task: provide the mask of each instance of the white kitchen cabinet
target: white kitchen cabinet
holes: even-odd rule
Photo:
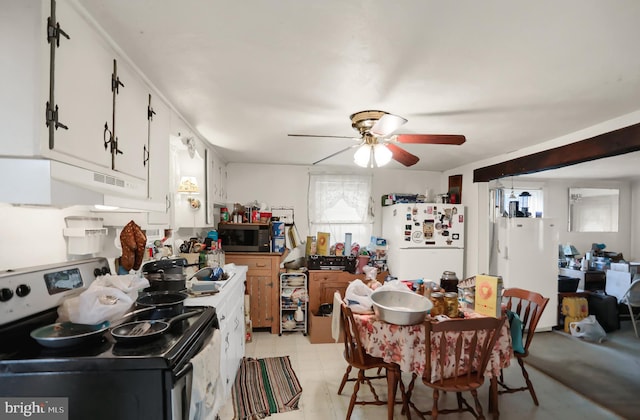
[[[209,152],[203,141],[189,130],[188,126],[177,115],[173,114],[171,126],[170,147],[170,167],[171,177],[170,188],[174,197],[172,209],[172,225],[176,228],[197,228],[213,226],[214,223],[209,205],[211,201],[208,185],[209,171]],[[195,187],[192,191],[181,191],[180,185],[189,182]]]
[[[165,203],[164,212],[151,212],[147,215],[149,224],[170,225],[170,211],[173,201],[173,195],[169,193],[170,174],[169,171],[169,147],[171,116],[171,110],[161,99],[154,95],[150,95],[150,104],[154,113],[149,124],[149,139],[148,152],[149,156],[148,167],[148,197],[150,201]]]
[[[226,184],[227,172],[226,163],[213,151],[213,160],[216,166],[212,168],[213,179],[212,186],[212,195],[214,203],[219,206],[225,206],[227,197],[226,190]]]
[[[217,214],[213,209],[223,207],[226,205],[226,163],[221,159],[212,146],[208,146],[206,155],[207,167],[207,214],[207,222],[214,225],[214,214]]]
[[[56,1],[57,20],[71,39],[61,38],[60,45],[55,52],[54,92],[59,121],[69,128],[55,130],[53,148],[51,152],[57,159],[74,163],[64,158],[68,156],[95,164],[103,168],[111,169],[111,155],[109,147],[105,148],[105,123],[112,131],[112,102],[111,79],[114,55],[108,44],[73,7],[64,1]],[[44,67],[49,68],[48,60]],[[43,141],[49,142],[46,135]]]
[[[115,129],[119,151],[115,158],[115,170],[124,173],[143,179],[147,179],[146,153],[149,133],[148,128],[148,108],[150,91],[139,76],[125,60],[113,60],[117,65],[117,77],[122,85],[118,87],[115,103]]]
[[[114,193],[113,186],[119,187],[117,194],[145,199],[148,193],[146,188],[147,172],[144,166],[143,149],[146,142],[146,130],[145,101],[150,91],[137,73],[118,52],[118,48],[97,26],[76,2],[63,0],[24,1],[6,2],[0,15],[0,47],[4,56],[9,57],[0,68],[0,77],[8,83],[0,98],[0,112],[7,117],[0,126],[0,155],[13,157],[46,158],[96,172],[92,182],[84,178],[76,184],[90,183],[89,188]],[[123,137],[132,137],[136,140],[126,140],[116,131],[124,155],[117,155],[112,163],[111,147],[107,143],[109,130],[113,131],[113,95],[111,89],[114,58],[118,62],[122,79],[127,79],[127,95],[123,98],[122,111],[116,124],[123,127]],[[59,47],[54,48],[54,67],[51,68],[51,44],[47,43],[48,20],[52,15],[52,4],[55,4],[56,21],[69,37],[60,36]],[[56,117],[59,124],[50,137],[46,119]],[[136,118],[129,108],[139,108],[139,104],[144,105]],[[133,129],[144,134],[128,135]],[[134,96],[136,101],[129,101],[129,95]],[[50,86],[53,92],[53,102],[50,96]]]
[[[236,266],[233,277],[226,281],[219,293],[211,296],[194,298],[188,298],[184,304],[191,306],[199,306],[203,305],[215,307],[219,323],[221,340],[219,376],[215,382],[214,391],[215,399],[213,413],[217,413],[228,399],[241,361],[245,353],[244,297],[244,284],[246,280],[247,266]]]

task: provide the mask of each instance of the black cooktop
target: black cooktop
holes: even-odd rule
[[[37,372],[49,371],[54,372],[79,370],[159,369],[177,369],[199,351],[203,344],[207,342],[213,331],[218,325],[215,308],[211,307],[189,307],[184,310],[202,310],[201,314],[174,323],[171,328],[157,338],[146,341],[133,343],[117,343],[108,332],[91,341],[82,343],[76,346],[57,349],[43,347],[28,335],[31,330],[38,327],[34,325],[24,326],[20,329],[14,328],[11,332],[0,331],[0,335],[4,335],[0,349],[0,373]],[[41,315],[42,320],[48,318]]]

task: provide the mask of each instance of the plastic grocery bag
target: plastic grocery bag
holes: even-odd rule
[[[352,280],[347,287],[345,294],[345,300],[348,307],[355,313],[371,313],[373,310],[373,304],[371,299],[372,289],[371,289],[359,279]]]
[[[149,286],[148,280],[138,275],[122,275],[118,276],[106,275],[97,278],[89,285],[88,289],[77,295],[66,299],[58,308],[58,322],[64,322],[68,321],[81,324],[97,324],[107,321],[117,320],[130,310],[137,296],[138,290]]]
[[[95,286],[88,289],[76,296],[66,299],[58,309],[58,322],[70,321],[74,323],[85,324],[98,324],[107,321],[112,321],[119,318],[127,312],[131,307],[133,303],[133,299],[124,292],[114,287]]]
[[[570,331],[572,336],[583,338],[583,340],[601,343],[606,339],[606,333],[602,326],[598,322],[594,315],[590,315],[579,321],[570,323]]]

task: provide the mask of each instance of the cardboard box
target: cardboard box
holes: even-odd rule
[[[500,278],[494,276],[480,275],[476,275],[475,302],[474,311],[483,315],[499,318],[501,314],[502,283]]]
[[[319,316],[313,313],[310,314],[309,337],[311,344],[331,343],[335,343],[332,337],[331,330],[332,316]],[[344,340],[341,336],[339,342],[343,342]]]
[[[330,255],[330,233],[326,232],[317,232],[317,251],[318,255],[325,256]]]

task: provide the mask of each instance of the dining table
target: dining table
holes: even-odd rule
[[[416,378],[422,378],[426,366],[425,349],[425,323],[410,325],[396,325],[378,319],[375,314],[354,313],[358,334],[365,351],[372,356],[383,358],[385,362],[392,362],[399,365],[401,372],[412,373],[412,379],[407,391],[407,395],[410,400]],[[499,418],[498,399],[498,380],[502,369],[508,367],[513,354],[511,335],[508,322],[505,321],[495,344],[485,372],[485,378],[490,379],[489,410],[494,418]],[[432,361],[431,380],[439,379],[435,361]],[[465,318],[484,316],[468,310],[463,312]],[[450,366],[450,370],[445,369],[445,377],[453,376],[453,366]]]

